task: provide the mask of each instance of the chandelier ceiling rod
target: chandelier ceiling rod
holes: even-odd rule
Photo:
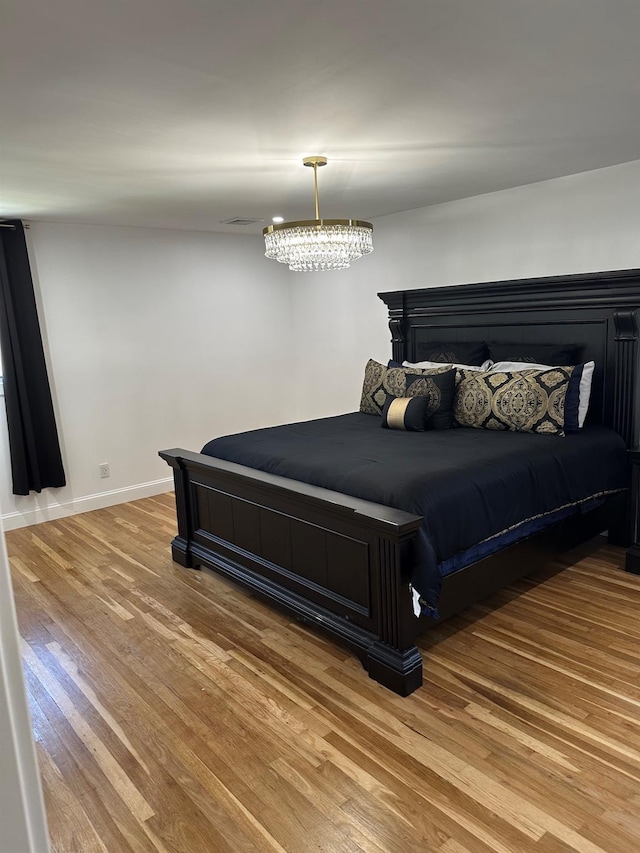
[[[326,157],[318,156],[313,156],[311,157],[307,157],[303,159],[303,164],[309,167],[313,167],[314,171],[315,204],[315,219],[319,221],[319,206],[318,183],[318,177],[317,173],[318,167],[326,165],[328,161]]]

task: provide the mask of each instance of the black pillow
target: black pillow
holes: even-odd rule
[[[475,341],[476,342],[417,342],[415,362],[428,361],[462,364],[480,366],[489,358],[489,349],[487,343]]]
[[[552,366],[573,366],[582,362],[583,345],[571,344],[566,345],[527,343],[489,343],[490,359],[495,362],[525,362],[542,364]]]
[[[429,396],[409,397],[404,398],[388,395],[382,409],[382,418],[381,427],[389,429],[399,429],[409,431],[422,431],[426,430],[427,411],[429,403]]]
[[[455,390],[456,370],[452,369],[441,373],[417,375],[407,375],[406,384],[406,397],[423,396],[428,399],[426,414],[425,429],[450,429],[453,424],[453,405]]]

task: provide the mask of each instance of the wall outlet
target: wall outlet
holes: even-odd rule
[[[100,463],[99,466],[100,478],[108,478],[110,475],[110,465],[107,463]]]

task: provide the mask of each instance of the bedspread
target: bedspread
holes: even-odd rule
[[[594,426],[564,437],[463,428],[422,432],[380,429],[380,418],[368,414],[354,413],[252,431],[211,440],[201,451],[208,455],[421,515],[425,519],[416,539],[411,582],[427,604],[430,614],[436,617],[442,575],[465,566],[465,553],[470,552],[469,562],[473,561],[476,546],[482,543],[485,556],[531,532],[533,523],[537,529],[569,513],[580,511],[598,498],[629,487],[630,467],[623,439],[611,429]]]

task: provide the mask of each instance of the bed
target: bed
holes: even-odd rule
[[[587,426],[578,436],[559,437],[465,429],[429,433],[431,493],[419,488],[420,472],[409,483],[408,494],[399,492],[400,460],[424,433],[398,435],[381,429],[371,414],[353,414],[217,439],[200,454],[176,448],[159,453],[174,470],[178,533],[172,544],[173,559],[185,567],[214,570],[355,650],[371,677],[402,696],[412,693],[422,682],[422,658],[415,642],[420,632],[485,597],[571,547],[607,529],[612,543],[628,546],[627,569],[640,572],[640,547],[637,534],[638,478],[638,311],[640,307],[640,270],[379,293],[388,308],[394,361],[420,361],[436,341],[510,343],[538,351],[579,343],[583,359],[596,361]],[[537,455],[571,487],[570,499],[555,506],[553,477],[536,473],[536,503],[522,510],[528,525],[507,523],[513,502],[530,500],[526,460]],[[466,459],[465,467],[494,453],[495,459],[471,490],[479,500],[464,507],[465,524],[456,521],[455,473],[447,459]],[[506,466],[514,491],[506,491],[500,516],[481,495],[497,464]],[[363,456],[351,464],[352,451],[331,452],[348,432]],[[457,526],[468,532],[468,541],[451,546],[451,530]],[[435,493],[442,501],[436,505],[428,495]],[[598,460],[586,466],[580,459]]]

